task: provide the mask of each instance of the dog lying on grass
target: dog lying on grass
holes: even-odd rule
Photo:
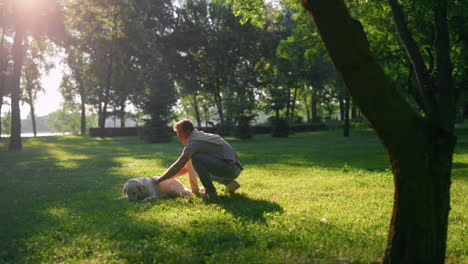
[[[189,197],[192,195],[191,190],[185,187],[179,180],[175,179],[169,179],[159,184],[155,184],[154,180],[160,179],[158,175],[153,177],[147,177],[133,178],[128,180],[125,184],[123,188],[124,195],[129,201],[136,202],[146,202],[155,199],[166,197]]]

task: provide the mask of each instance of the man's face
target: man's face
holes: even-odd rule
[[[181,129],[176,130],[176,133],[178,137],[179,141],[181,141],[183,145],[187,145],[187,140],[191,132],[192,131],[188,130],[185,131]]]

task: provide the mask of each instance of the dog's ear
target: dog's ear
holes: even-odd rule
[[[139,182],[137,185],[138,192],[140,193],[144,193],[144,185],[143,184]]]

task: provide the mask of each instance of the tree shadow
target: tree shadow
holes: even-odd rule
[[[278,204],[270,201],[264,200],[255,199],[251,198],[244,194],[232,194],[228,196],[218,196],[217,198],[213,198],[205,201],[208,203],[213,203],[221,207],[235,217],[243,221],[251,221],[264,224],[266,223],[265,213],[283,213],[283,208]]]

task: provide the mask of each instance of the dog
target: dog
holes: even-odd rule
[[[155,184],[154,181],[160,178],[158,175],[153,177],[146,177],[134,178],[130,179],[124,184],[123,191],[124,195],[129,201],[136,202],[145,202],[156,199],[160,198],[169,197],[188,197],[192,196],[191,190],[185,187],[179,180],[175,179],[169,179],[164,181],[159,184]]]

